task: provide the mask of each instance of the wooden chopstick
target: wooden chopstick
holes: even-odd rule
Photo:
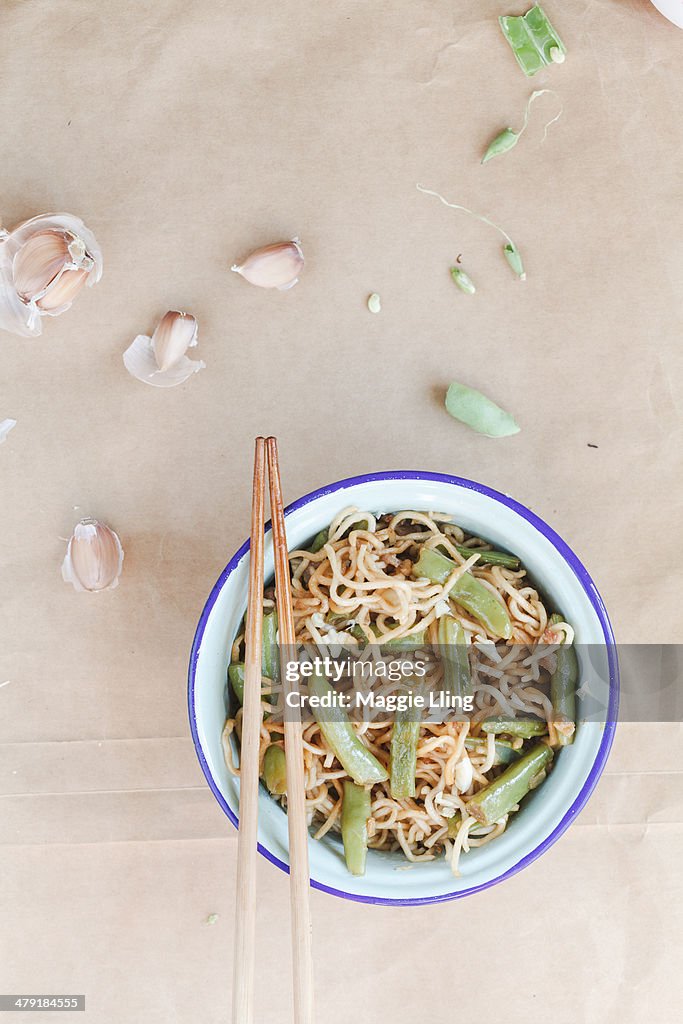
[[[312,941],[309,894],[308,832],[306,818],[304,778],[304,756],[301,719],[297,711],[287,707],[284,722],[285,742],[290,874],[290,893],[294,1010],[294,1024],[313,1024],[314,999],[313,981]],[[268,437],[266,441],[272,526],[275,560],[275,577],[279,640],[284,694],[291,688],[286,679],[285,663],[296,658],[295,634],[289,566],[276,437]]]
[[[255,441],[248,598],[245,651],[244,688],[240,764],[239,819],[232,1016],[233,1024],[252,1024],[255,956],[256,874],[259,773],[259,749],[261,720],[262,640],[264,566],[265,439],[259,436]]]

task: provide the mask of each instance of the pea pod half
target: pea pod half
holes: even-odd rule
[[[500,601],[475,577],[470,572],[465,572],[456,581],[448,595],[466,610],[493,635],[505,639],[510,639],[512,635],[512,625],[505,605]],[[424,578],[436,583],[445,583],[448,578],[456,567],[456,563],[436,550],[423,548],[417,562],[413,565],[412,574],[415,578]]]
[[[579,675],[579,668],[576,652],[572,645],[562,644],[555,653],[556,668],[551,677],[550,694],[554,712],[554,721],[559,746],[571,745],[574,741],[576,717],[576,692]],[[560,614],[554,614],[549,621],[550,628],[564,620]]]
[[[535,779],[545,770],[552,760],[554,751],[542,741],[534,746],[530,751],[509,767],[496,779],[491,784],[474,795],[466,804],[467,813],[483,824],[488,825],[493,824],[506,814],[528,794]]]
[[[350,720],[343,708],[337,706],[320,708],[311,706],[311,710],[329,747],[350,777],[359,785],[370,785],[376,782],[384,781],[389,777],[386,769],[363,743],[354,730]],[[309,692],[320,699],[334,691],[327,679],[319,673],[314,673],[309,682]]]
[[[343,787],[343,799],[341,817],[341,828],[344,851],[347,868],[353,875],[360,876],[365,873],[366,858],[368,845],[368,833],[367,824],[371,811],[371,797],[370,790],[345,780]]]

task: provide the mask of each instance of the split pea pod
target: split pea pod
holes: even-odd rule
[[[421,722],[417,710],[411,707],[404,709],[398,709],[395,714],[390,749],[391,753],[390,760],[390,786],[391,794],[394,799],[401,799],[415,796],[415,780],[417,760],[417,752]]]
[[[265,677],[274,681],[278,680],[280,675],[279,654],[277,643],[277,631],[278,625],[277,612],[274,610],[263,615],[262,636],[262,672]]]
[[[367,824],[371,811],[371,797],[370,790],[346,780],[343,785],[343,797],[341,817],[341,828],[344,851],[347,868],[353,875],[360,876],[365,873],[366,858],[368,845],[368,833]]]
[[[549,733],[546,720],[531,716],[511,717],[501,715],[486,718],[480,724],[482,729],[485,733],[502,734],[518,737],[527,738],[541,736]]]
[[[328,746],[351,778],[359,785],[370,785],[376,782],[385,781],[388,777],[388,772],[357,735],[348,716],[343,708],[336,705],[329,706],[318,707],[312,706],[311,710],[320,727],[321,732]],[[314,673],[309,682],[309,693],[321,699],[335,692],[328,681],[322,674]]]
[[[554,722],[559,746],[565,746],[573,743],[576,723],[576,691],[578,683],[579,669],[576,651],[572,645],[562,644],[555,653],[556,668],[551,677],[550,686],[550,694],[554,712]],[[551,627],[564,620],[560,614],[554,614],[548,622]]]
[[[514,556],[507,553],[493,550],[489,551],[472,548],[462,545],[455,545],[456,548],[463,557],[468,558],[475,553],[480,554],[479,564],[499,565],[513,570],[518,568],[520,564],[520,560]]]
[[[244,678],[245,668],[244,663],[238,662],[234,662],[228,666],[228,675],[229,681],[240,705],[242,705],[244,700]]]
[[[459,622],[453,616],[445,615],[438,620],[437,641],[443,665],[445,686],[453,695],[463,698],[469,695],[471,691],[471,676],[467,650],[465,633]]]
[[[271,744],[267,749],[264,757],[263,772],[263,777],[267,788],[272,795],[279,796],[286,794],[286,764],[285,753],[282,747],[276,744]]]
[[[512,635],[512,625],[505,605],[500,601],[475,577],[470,572],[464,572],[457,580],[451,589],[449,596],[466,610],[493,635],[505,639],[510,639]],[[456,563],[436,550],[423,548],[417,562],[413,565],[412,573],[415,578],[424,578],[436,583],[445,583],[448,578],[456,567]]]
[[[528,794],[536,778],[547,768],[553,757],[553,750],[542,741],[536,745],[527,753],[521,757],[488,786],[477,793],[466,804],[467,813],[485,825],[493,824],[506,814]]]
[[[426,636],[426,630],[422,629],[409,634],[405,636],[389,640],[383,643],[382,646],[397,650],[407,650],[420,647],[425,644]]]

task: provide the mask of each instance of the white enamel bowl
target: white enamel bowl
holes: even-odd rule
[[[468,480],[434,473],[395,471],[353,478],[330,485],[297,500],[285,512],[289,548],[302,547],[342,509],[351,505],[374,512],[414,509],[449,512],[461,527],[520,557],[537,586],[574,626],[578,643],[604,652],[604,664],[599,672],[609,710],[606,723],[581,723],[574,744],[561,751],[546,782],[529,796],[502,836],[460,858],[461,877],[455,879],[443,859],[408,867],[402,855],[369,851],[366,876],[355,878],[346,871],[340,839],[332,835],[309,843],[312,886],[347,899],[384,904],[420,904],[465,896],[502,881],[537,858],[564,832],[588,799],[604,767],[612,741],[618,696],[618,671],[613,636],[604,605],[588,573],[564,541],[538,517],[510,497]],[[237,823],[239,784],[224,765],[220,736],[226,715],[225,694],[229,649],[246,608],[248,575],[248,542],[231,559],[213,589],[200,618],[191,655],[188,692],[191,729],[199,760],[213,793],[233,824]],[[286,815],[261,786],[259,810],[259,852],[285,871],[288,858]],[[270,533],[266,539],[265,568],[267,580],[274,570]]]

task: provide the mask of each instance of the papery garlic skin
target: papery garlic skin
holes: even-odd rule
[[[0,421],[0,444],[5,442],[9,433],[16,425],[18,421],[8,418]]]
[[[80,219],[70,214],[51,214],[35,217],[19,225],[12,232],[0,231],[0,328],[21,336],[39,336],[42,332],[41,317],[59,315],[69,309],[76,296],[86,284],[90,287],[100,280],[103,268],[102,255],[95,237]]]
[[[77,591],[97,592],[116,588],[122,569],[124,552],[117,534],[109,526],[91,518],[85,518],[78,523],[68,544],[67,551],[62,567],[62,576],[65,582],[72,584]]]
[[[176,365],[189,348],[197,345],[198,327],[196,318],[190,314],[177,311],[169,311],[162,317],[151,338],[151,343],[158,369],[163,372]]]
[[[296,284],[304,264],[304,257],[298,237],[289,241],[276,243],[262,247],[252,252],[241,265],[232,265],[231,271],[238,273],[251,283],[260,287],[287,290]]]
[[[124,365],[131,375],[144,383],[158,387],[173,387],[183,383],[207,365],[201,360],[192,360],[185,355],[186,350],[197,345],[198,327],[196,318],[190,314],[177,311],[169,311],[161,319],[152,336],[138,335],[123,354]]]

